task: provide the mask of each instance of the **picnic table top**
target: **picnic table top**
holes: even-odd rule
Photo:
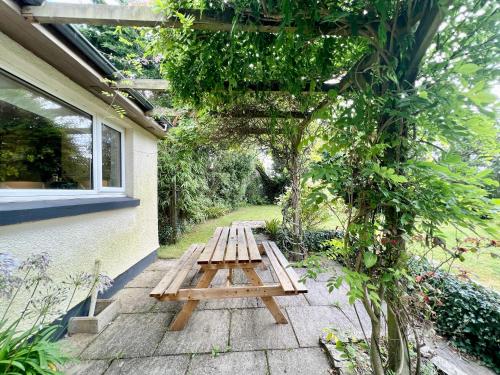
[[[232,226],[230,227],[217,227],[214,234],[206,244],[197,261],[200,264],[240,263],[245,263],[262,262],[262,258],[253,235],[251,228],[247,226]]]

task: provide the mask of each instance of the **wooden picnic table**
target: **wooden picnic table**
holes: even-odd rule
[[[219,227],[215,230],[214,234],[206,244],[192,244],[179,260],[177,266],[170,270],[149,295],[161,301],[186,301],[182,309],[174,319],[170,326],[170,330],[182,330],[187,323],[192,313],[201,300],[232,298],[260,297],[275,319],[277,323],[286,324],[287,320],[273,297],[284,295],[293,295],[307,292],[305,286],[299,282],[298,276],[274,242],[265,241],[258,246],[250,227],[244,226],[234,226],[230,227]],[[278,283],[265,284],[257,273],[255,268],[263,266],[263,254],[268,256],[270,265],[277,277]],[[199,267],[202,274],[195,287],[181,288],[186,276],[192,271],[193,267]],[[228,280],[225,286],[209,287],[212,281],[219,270],[228,270]],[[246,276],[251,285],[233,285],[232,275],[234,269],[240,269]]]

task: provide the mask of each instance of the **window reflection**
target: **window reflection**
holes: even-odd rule
[[[102,127],[102,181],[103,187],[121,187],[121,133],[118,131],[110,127],[103,124]]]
[[[92,117],[73,108],[7,75],[0,72],[0,189],[92,189]]]

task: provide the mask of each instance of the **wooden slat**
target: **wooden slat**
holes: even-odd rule
[[[178,291],[183,282],[187,275],[190,271],[203,250],[205,245],[201,245],[197,245],[196,249],[186,261],[175,277],[172,282],[166,290],[164,294],[167,295],[175,295]]]
[[[262,258],[258,249],[257,244],[253,235],[252,231],[250,227],[245,226],[244,228],[246,235],[248,249],[251,262],[261,262]]]
[[[244,229],[245,228],[240,226],[235,228],[237,228],[237,248],[238,262],[249,262],[249,258],[247,244]]]
[[[269,242],[271,248],[274,254],[280,263],[287,274],[295,289],[299,293],[304,293],[308,291],[305,285],[299,281],[299,277],[295,271],[292,267],[290,267],[289,263],[280,250],[274,242]]]
[[[226,247],[227,245],[229,233],[229,227],[224,227],[222,230],[221,234],[218,241],[211,260],[211,263],[222,263],[224,259]]]
[[[274,270],[283,289],[287,293],[295,293],[295,289],[288,276],[282,266],[279,262],[269,244],[269,242],[265,241],[267,242],[263,242],[264,247],[269,260]]]
[[[200,256],[198,260],[198,264],[203,264],[210,263],[212,256],[217,244],[221,233],[223,228],[221,227],[217,227],[211,239],[207,242],[204,250]]]
[[[250,263],[229,263],[223,262],[225,263],[209,264],[204,264],[200,265],[201,269],[203,270],[224,269],[237,269],[250,268],[254,268],[261,267],[263,263],[256,263],[258,262]]]
[[[184,265],[186,261],[190,258],[192,254],[197,248],[198,244],[192,244],[184,254],[179,259],[174,267],[168,271],[165,275],[157,285],[150,293],[150,297],[157,297],[162,295],[170,285],[173,280],[178,272]]]
[[[225,255],[224,262],[228,263],[232,263],[236,262],[237,256],[237,232],[236,227],[231,227],[229,232],[229,236]]]
[[[180,289],[176,295],[171,295],[165,294],[157,299],[164,301],[179,301],[202,300],[214,299],[233,298],[262,297],[281,296],[286,295],[279,284],[267,284],[264,286],[238,286],[215,288],[204,288]]]

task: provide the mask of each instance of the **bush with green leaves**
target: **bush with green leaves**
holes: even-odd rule
[[[169,130],[165,139],[160,142],[158,152],[158,191],[159,233],[160,243],[165,244],[171,242],[177,235],[192,224],[201,222],[209,218],[215,218],[223,215],[235,208],[246,203],[247,191],[253,179],[257,177],[255,173],[255,155],[249,151],[221,149],[217,148],[207,139],[203,129],[192,120],[185,119],[177,127]],[[175,191],[176,197],[176,209],[171,202]],[[177,220],[171,220],[176,213]]]
[[[303,243],[308,252],[318,252],[327,250],[330,246],[330,241],[336,239],[342,238],[343,235],[342,231],[336,230],[306,230],[303,234]],[[292,246],[291,237],[289,233],[285,230],[282,229],[277,232],[276,239],[278,246],[282,249],[287,252],[292,251]]]
[[[427,261],[411,259],[410,264],[410,271],[415,277],[425,299],[430,305],[434,313],[433,315],[438,333],[450,339],[456,347],[468,353],[479,357],[483,362],[497,371],[500,371],[500,336],[499,332],[500,322],[500,295],[496,292],[468,280],[462,280],[453,275],[440,271],[435,271]]]
[[[269,236],[272,240],[276,240],[281,229],[281,220],[277,218],[276,218],[266,221],[265,220],[265,225],[264,229],[265,233],[269,235]]]

